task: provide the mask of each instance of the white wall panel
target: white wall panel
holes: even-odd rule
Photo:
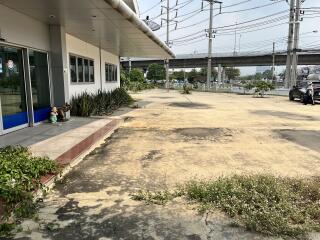
[[[2,37],[9,43],[33,48],[48,51],[50,50],[50,40],[49,29],[48,25],[43,23],[0,4],[0,26]]]
[[[94,60],[95,78],[95,83],[71,83],[70,75],[69,62],[69,56],[68,59],[68,66],[69,78],[68,76],[69,85],[70,97],[85,91],[89,93],[93,93],[97,92],[101,88],[108,91],[112,90],[120,86],[120,79],[119,68],[120,66],[119,57],[103,50],[101,52],[101,61],[100,58],[99,48],[83,41],[69,34],[68,33],[66,37],[67,41],[67,53],[68,55],[72,54],[88,58]],[[113,83],[107,83],[105,80],[105,63],[110,63],[114,64],[118,66],[118,81]]]

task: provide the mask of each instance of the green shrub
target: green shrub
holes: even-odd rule
[[[189,87],[185,84],[183,86],[182,94],[191,94],[191,88]]]
[[[129,74],[130,83],[131,82],[141,82],[141,83],[145,81],[143,72],[139,69],[137,68],[135,68],[131,70]]]
[[[254,92],[262,97],[266,94],[264,93],[275,89],[275,86],[271,83],[264,81],[258,81],[254,83],[255,90],[256,91]]]
[[[5,205],[5,215],[2,220],[7,219],[12,211],[14,211],[18,217],[26,217],[34,211],[33,196],[33,192],[43,187],[40,181],[41,176],[44,176],[50,174],[58,173],[59,168],[56,162],[44,157],[33,157],[26,147],[6,147],[4,148],[0,148],[0,199]],[[3,223],[4,225],[0,226],[1,232],[6,230],[8,225],[7,223]]]
[[[88,117],[94,115],[104,115],[112,112],[120,107],[129,105],[134,101],[129,94],[122,88],[118,88],[110,92],[103,91],[99,91],[94,94],[88,94],[86,91],[80,94],[72,97],[71,102],[71,115],[74,116]]]
[[[155,85],[150,83],[142,82],[129,82],[127,86],[127,90],[135,92],[151,89],[155,88]]]

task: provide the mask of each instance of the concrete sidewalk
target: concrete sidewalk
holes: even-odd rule
[[[86,118],[72,117],[70,121],[62,123],[54,124],[44,123],[32,128],[26,128],[0,137],[0,147],[19,145],[28,147],[35,156],[46,156],[57,161],[62,165],[66,165],[76,158],[109,133],[114,131],[121,122],[120,118]]]

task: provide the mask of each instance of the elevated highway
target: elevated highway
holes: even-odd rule
[[[214,54],[212,61],[212,66],[216,68],[219,64],[224,67],[236,67],[259,66],[271,66],[273,53],[269,52],[244,52],[239,54],[229,53],[222,53]],[[198,68],[207,67],[208,54],[183,54],[181,55],[177,55],[175,59],[170,59],[170,68]],[[298,61],[299,65],[320,65],[320,49],[306,49],[298,51]],[[131,59],[131,64],[132,68],[139,68],[146,69],[151,63],[164,64],[164,59],[136,59]],[[279,51],[275,53],[275,65],[285,65],[286,63],[287,53],[284,51]],[[129,60],[125,58],[121,60],[122,66],[127,69],[129,66]]]

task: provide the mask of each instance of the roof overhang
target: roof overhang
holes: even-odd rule
[[[124,0],[125,3],[138,15],[139,15],[139,6],[137,0]]]
[[[116,55],[127,57],[146,57],[169,58],[173,58],[174,54],[151,30],[123,0],[28,0],[0,0],[0,4],[4,5],[12,9],[36,19],[47,24],[60,25],[65,26],[66,32],[78,38],[101,48]],[[127,0],[130,1],[134,3],[135,0]]]

